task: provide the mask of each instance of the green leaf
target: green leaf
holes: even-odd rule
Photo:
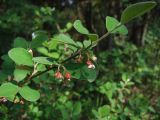
[[[45,71],[46,69],[45,65],[41,64],[38,64],[36,70],[39,71]]]
[[[59,58],[60,54],[57,52],[53,52],[49,53],[49,51],[44,47],[38,47],[37,50],[38,52],[46,56],[51,57],[57,59]]]
[[[156,2],[152,1],[147,1],[149,2],[142,2],[131,5],[124,10],[121,17],[121,23],[124,24],[130,21],[135,18],[140,16],[149,11],[156,6]]]
[[[72,37],[69,36],[64,34],[60,34],[56,36],[55,36],[54,40],[55,40],[59,42],[68,44],[73,45],[77,46],[76,45],[76,44],[74,40],[70,38]]]
[[[38,46],[37,51],[42,54],[47,56],[48,55],[48,51],[47,48],[43,47],[39,47]]]
[[[83,48],[83,46],[82,42],[77,41],[76,44],[81,48]]]
[[[48,57],[34,57],[33,60],[34,62],[43,64],[50,65],[54,64],[54,60]]]
[[[22,48],[15,48],[11,49],[8,53],[9,57],[17,64],[20,65],[33,66],[32,56],[26,49]]]
[[[92,34],[88,32],[90,31],[86,30],[88,29],[83,26],[81,21],[80,20],[76,20],[73,25],[74,27],[79,33],[87,35],[91,41],[94,41],[98,39],[98,35],[96,34]]]
[[[57,45],[58,43],[55,38],[50,38],[52,39],[48,42],[46,48],[47,46],[49,50],[56,50],[57,49]]]
[[[18,36],[15,40],[14,38],[14,45],[13,43],[14,48],[18,48],[19,47],[27,49],[28,45],[27,41],[23,38],[19,37]]]
[[[32,89],[28,86],[23,86],[25,87],[22,87],[20,91],[19,92],[19,93],[25,100],[33,102],[37,101],[40,97],[40,95],[39,91]]]
[[[60,54],[57,52],[50,52],[52,53],[48,53],[47,56],[57,59],[59,58]]]
[[[21,69],[15,69],[14,72],[14,79],[18,82],[22,81],[27,75],[28,73],[29,75],[30,71]]]
[[[42,46],[42,43],[48,40],[49,40],[49,39],[46,32],[44,31],[37,31],[33,33],[32,32],[32,37],[31,48],[36,48]]]
[[[88,36],[91,41],[95,41],[98,40],[98,35],[96,34],[90,34],[92,33],[88,34]]]
[[[84,34],[89,34],[89,31],[83,26],[81,21],[80,20],[76,20],[73,25],[74,27],[79,33]]]
[[[116,20],[115,18],[111,17],[108,16],[106,17],[106,28],[107,28],[108,32],[111,32],[111,33],[118,33],[124,35],[128,34],[128,31],[127,28],[124,25],[121,25],[120,27],[117,28],[116,27],[121,24],[118,20]],[[115,30],[113,30],[114,28]],[[116,28],[116,29],[115,28]]]
[[[91,41],[87,40],[84,40],[83,43],[84,47],[86,48],[91,45]]]
[[[3,97],[8,98],[12,100],[13,100],[15,96],[18,92],[19,91],[19,87],[18,86],[8,82],[9,83],[5,83],[0,86],[0,97]]]
[[[79,102],[78,102],[74,104],[73,109],[73,114],[72,112],[73,116],[76,116],[80,114],[82,109],[81,103]]]
[[[106,105],[103,106],[98,109],[99,116],[100,115],[102,117],[108,116],[110,112],[110,106]]]

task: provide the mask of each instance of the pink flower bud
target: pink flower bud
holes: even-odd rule
[[[68,72],[65,73],[65,78],[68,80],[72,79],[71,78],[71,74]]]
[[[63,74],[62,76],[61,72],[58,71],[54,74],[55,78],[60,79],[64,78],[63,77]]]

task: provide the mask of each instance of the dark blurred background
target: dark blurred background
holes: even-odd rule
[[[15,37],[20,36],[27,38],[29,41],[31,38],[31,33],[37,30],[42,29],[47,31],[52,34],[58,32],[58,29],[64,28],[68,22],[72,22],[77,19],[82,20],[87,28],[92,32],[102,35],[106,32],[105,23],[105,19],[106,15],[115,17],[119,20],[123,9],[130,4],[138,2],[147,1],[148,0],[0,0],[0,54],[7,52],[10,47],[12,42]],[[156,26],[160,26],[159,20],[160,12],[159,0],[155,0],[158,4],[156,8],[149,13],[144,15],[144,16],[135,20],[128,24],[129,34],[125,39],[130,41],[137,45],[141,45],[145,44],[143,37],[151,29]],[[109,40],[105,40],[105,44],[100,44],[97,49],[100,50],[111,49],[114,45],[111,37]],[[154,32],[158,37],[159,30],[157,27]]]

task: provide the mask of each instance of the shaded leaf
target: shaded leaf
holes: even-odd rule
[[[142,2],[134,4],[131,5],[124,10],[121,17],[121,23],[124,24],[130,21],[135,18],[140,16],[149,11],[156,6],[156,2],[152,1],[147,1],[149,2]]]
[[[23,38],[19,37],[18,36],[15,40],[14,38],[14,42],[13,46],[16,48],[20,47],[23,48],[27,49],[28,45],[27,41]]]
[[[69,36],[64,34],[60,34],[54,37],[54,38],[56,41],[68,44],[75,45],[76,47],[76,44],[74,40],[70,38],[72,37]]]
[[[54,60],[48,57],[34,57],[33,60],[34,62],[48,65],[52,65],[54,62]]]
[[[82,107],[80,102],[76,102],[73,107],[73,113],[72,111],[73,116],[79,115],[81,113]]]
[[[92,82],[96,80],[98,72],[97,72],[96,68],[94,69],[90,69],[86,66],[88,65],[84,65],[82,69],[81,70],[82,75],[84,79],[89,80],[87,81]]]
[[[42,43],[48,40],[49,40],[49,39],[46,32],[44,31],[37,31],[33,33],[32,32],[32,37],[31,48],[36,48],[42,46]]]
[[[14,79],[18,82],[22,81],[27,75],[28,73],[29,75],[30,71],[21,69],[15,69],[14,72]]]

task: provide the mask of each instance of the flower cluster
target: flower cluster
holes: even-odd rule
[[[71,74],[69,72],[65,72],[64,76],[60,71],[58,71],[54,74],[55,78],[60,79],[65,79],[70,80],[71,78]]]

